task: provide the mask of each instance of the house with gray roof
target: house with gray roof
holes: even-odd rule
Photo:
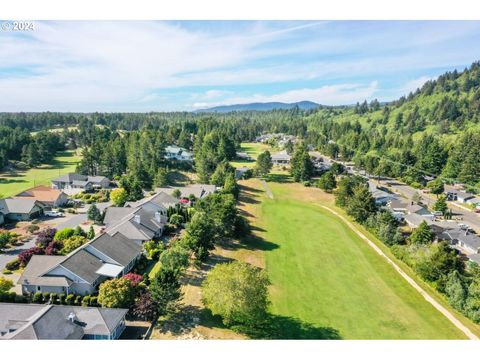
[[[167,222],[167,209],[151,203],[136,208],[124,207],[111,207],[107,208],[104,220],[106,227],[106,232],[112,236],[118,233],[122,234],[132,241],[140,245],[144,242],[160,237]]]
[[[77,189],[90,190],[96,188],[110,188],[110,180],[103,176],[90,176],[72,173],[69,173],[52,180],[52,188],[57,189]]]
[[[0,213],[2,213],[4,218],[13,221],[27,221],[42,215],[43,209],[45,205],[38,201],[33,199],[11,198],[7,198],[5,199],[0,199]]]
[[[274,165],[287,165],[290,163],[291,157],[287,152],[288,151],[284,150],[282,151],[271,155],[272,163]]]
[[[166,210],[171,207],[175,207],[179,202],[179,200],[168,193],[161,191],[151,196],[137,201],[131,202],[126,202],[124,206],[126,207],[133,208],[144,207],[155,208],[155,206],[150,206],[151,204],[155,205]]]
[[[125,322],[125,317],[128,311],[127,309],[118,309],[72,306],[35,304],[0,303],[0,340],[58,340],[103,339],[118,339],[126,327]]]
[[[108,279],[123,276],[131,270],[142,254],[142,246],[118,232],[113,234],[103,233],[66,256],[33,255],[17,283],[22,286],[22,292],[26,294],[37,292],[62,293],[84,295],[95,293],[99,284]]]
[[[441,234],[440,239],[446,240],[452,245],[468,255],[476,254],[480,254],[480,237],[471,231],[457,228],[447,230]]]
[[[184,161],[189,161],[189,162],[193,161],[193,153],[192,153],[186,149],[175,145],[170,145],[165,148],[165,158],[169,160]]]
[[[168,187],[156,188],[155,191],[156,193],[163,192],[172,195],[175,190],[179,190],[181,194],[180,197],[188,199],[192,194],[196,199],[201,199],[217,191],[217,187],[215,185],[205,184],[189,184],[182,187]]]

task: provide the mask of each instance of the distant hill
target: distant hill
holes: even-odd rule
[[[194,112],[208,112],[225,113],[239,111],[268,111],[276,109],[291,109],[297,106],[302,110],[308,110],[320,107],[321,105],[314,102],[308,101],[299,101],[301,102],[289,103],[276,102],[256,103],[240,104],[219,106],[205,109],[199,109]]]

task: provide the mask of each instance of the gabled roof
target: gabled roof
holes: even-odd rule
[[[476,250],[480,248],[480,238],[478,235],[474,234],[462,229],[456,228],[455,229],[447,230],[442,234],[442,238],[448,240],[455,240],[459,241],[463,243],[469,247]]]
[[[113,331],[124,318],[128,310],[126,309],[114,309],[72,306],[33,304],[18,304],[0,303],[0,328],[10,332],[0,337],[0,339],[23,339],[28,340],[41,339],[55,339],[59,340],[74,339],[81,339],[85,335],[110,335]]]
[[[30,284],[44,286],[63,286],[68,287],[72,283],[71,279],[61,276],[42,276],[54,268],[67,258],[66,256],[42,255],[33,255],[22,274],[17,283],[26,285]]]
[[[89,242],[89,246],[93,247],[113,260],[124,266],[126,266],[142,252],[142,247],[129,239],[120,233],[115,233],[114,235],[110,235],[106,232]]]
[[[52,182],[58,182],[71,183],[74,181],[85,181],[87,180],[87,176],[74,173],[68,173],[52,180]]]
[[[88,176],[88,181],[94,183],[100,183],[105,180],[107,180],[109,179],[104,176]]]
[[[135,208],[143,206],[148,203],[151,203],[161,207],[166,210],[170,207],[175,206],[180,201],[166,192],[162,191],[158,193],[146,198],[133,202],[126,202],[125,207]]]
[[[277,153],[271,155],[272,160],[290,160],[291,158],[291,156],[286,152],[288,151],[284,150]]]
[[[42,202],[53,202],[57,201],[60,196],[65,193],[60,190],[51,188],[47,186],[42,185],[27,190],[23,192],[16,195],[13,199],[27,199],[36,200]]]
[[[216,191],[216,186],[208,184],[190,184],[183,187],[169,187],[155,188],[156,193],[163,192],[170,195],[177,189],[180,190],[182,197],[188,198],[192,194],[199,199],[204,197]]]
[[[13,213],[26,214],[31,213],[34,207],[38,205],[37,201],[33,199],[5,198],[7,199],[0,199],[0,211],[5,214]]]
[[[101,276],[95,272],[103,265],[103,262],[98,258],[91,254],[82,247],[71,255],[66,258],[60,265],[78,276],[87,282],[92,284]]]

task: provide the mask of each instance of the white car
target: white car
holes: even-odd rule
[[[56,211],[45,211],[44,214],[45,216],[50,217],[63,217],[64,215],[63,213]]]

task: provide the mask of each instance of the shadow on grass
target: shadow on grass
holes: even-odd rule
[[[288,183],[292,183],[293,182],[291,177],[287,174],[270,174],[264,179],[268,182]]]
[[[215,316],[207,309],[201,310],[200,324],[207,327],[214,327],[226,329],[230,329],[234,331],[245,335],[252,339],[281,340],[306,339],[319,340],[337,340],[342,338],[337,330],[329,327],[319,327],[304,321],[292,317],[268,314],[263,323],[252,326],[237,325],[229,327],[225,326],[222,321],[220,316]]]
[[[261,237],[254,234],[251,234],[236,241],[228,240],[217,243],[224,249],[233,251],[237,249],[258,250],[267,251],[271,251],[279,248],[279,245],[272,242],[266,240]],[[265,230],[261,228],[253,226],[251,229],[258,232],[264,232]]]
[[[189,177],[182,173],[177,171],[173,171],[168,175],[169,181],[171,181],[173,186],[178,186],[187,184],[191,182],[191,180]]]
[[[243,191],[253,193],[260,193],[263,191],[246,185],[240,185],[240,190]]]

